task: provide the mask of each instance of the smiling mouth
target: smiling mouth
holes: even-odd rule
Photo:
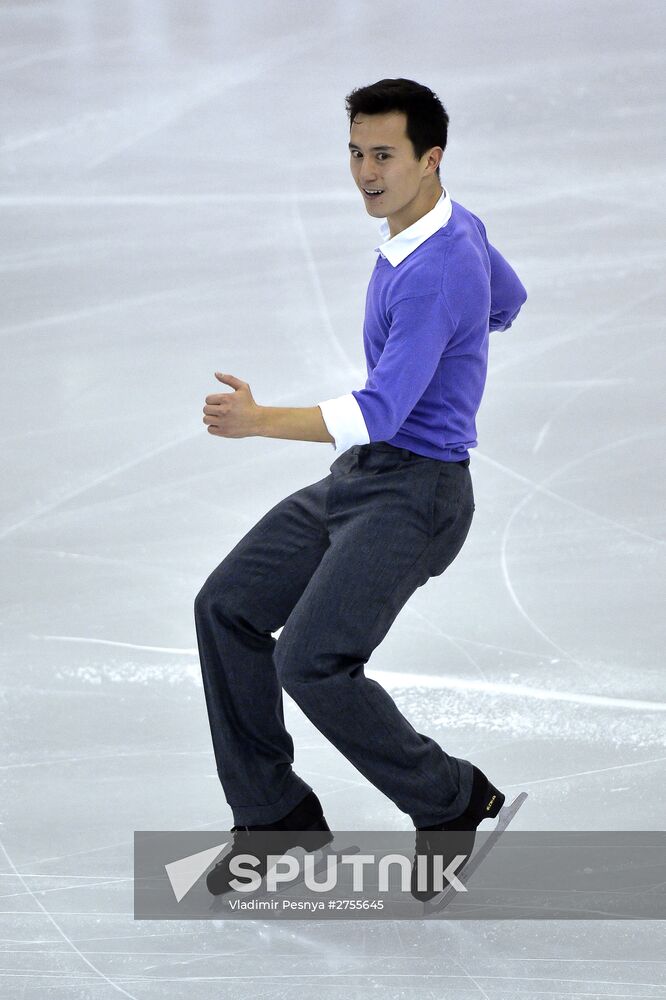
[[[384,192],[384,189],[378,189],[376,193],[370,193],[367,189],[362,189],[364,196],[369,200],[378,198],[382,196]]]

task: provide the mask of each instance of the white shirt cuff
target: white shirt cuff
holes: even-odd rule
[[[366,424],[360,407],[352,392],[344,395],[318,403],[328,431],[334,439],[332,446],[337,454],[340,454],[355,444],[368,444],[370,440]]]

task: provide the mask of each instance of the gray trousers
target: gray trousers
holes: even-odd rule
[[[292,768],[294,745],[284,724],[282,690],[286,690],[318,730],[369,780],[419,827],[446,821],[463,812],[472,794],[472,765],[466,760],[450,756],[433,740],[415,730],[380,684],[364,675],[364,666],[410,596],[431,577],[440,575],[459,553],[469,531],[475,508],[469,462],[442,462],[381,441],[349,448],[331,464],[328,476],[291,494],[271,508],[215,568],[196,597],[194,607],[196,633],[217,771],[236,825],[267,825],[283,817],[312,789]],[[277,640],[270,634],[283,627]]]

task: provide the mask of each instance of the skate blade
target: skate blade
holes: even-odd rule
[[[528,792],[520,792],[510,804],[502,806],[498,815],[496,825],[482,846],[477,850],[466,864],[458,877],[458,881],[465,885],[492,848],[501,834],[507,827],[527,798]],[[441,911],[448,905],[458,893],[453,886],[449,886],[435,897],[423,903],[423,915]]]
[[[337,849],[331,846],[333,838],[320,847],[310,852],[305,852],[302,847],[292,848],[302,859],[306,853],[311,853],[313,859],[313,873],[315,878],[326,873],[328,869],[328,857],[334,857],[336,866],[341,863],[342,857],[360,853],[360,848],[356,845],[351,844],[344,848],[338,847]],[[277,887],[269,895],[266,886],[266,876],[262,877],[261,886],[254,891],[253,898],[276,898],[283,894],[287,895],[296,888],[305,885],[303,871],[296,879]],[[277,868],[277,863],[267,873]]]

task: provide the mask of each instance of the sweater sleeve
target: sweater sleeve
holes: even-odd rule
[[[527,298],[527,292],[514,270],[497,249],[492,244],[487,243],[491,272],[490,281],[491,285],[490,330],[506,330],[510,328]]]
[[[527,298],[527,292],[516,273],[504,257],[488,240],[485,225],[479,217],[471,213],[482,235],[488,253],[490,265],[490,283],[491,299],[489,323],[489,329],[502,331],[510,328]]]
[[[389,312],[389,332],[376,366],[369,374],[364,389],[351,391],[362,413],[370,441],[384,441],[393,438],[422,396],[434,376],[443,352],[454,333],[456,325],[451,316],[444,294],[440,291],[406,298],[396,302]]]

